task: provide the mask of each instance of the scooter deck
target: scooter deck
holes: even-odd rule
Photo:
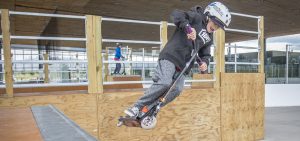
[[[137,119],[132,118],[128,116],[124,117],[122,115],[119,119],[119,122],[117,126],[119,126],[119,127],[123,125],[127,126],[128,127],[141,127],[140,121]]]

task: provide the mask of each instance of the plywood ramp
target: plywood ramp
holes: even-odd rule
[[[70,94],[68,95],[58,95],[36,96],[21,97],[7,98],[0,98],[0,108],[3,107],[16,107],[20,108],[24,107],[29,107],[35,105],[45,105],[52,104],[66,115],[82,128],[90,134],[97,138],[98,134],[97,112],[96,95],[90,94]]]
[[[248,73],[238,74],[222,73],[221,76],[221,122],[222,128],[221,132],[223,141],[252,141],[264,138],[264,74],[256,73]]]
[[[144,130],[140,128],[136,128],[116,127],[118,117],[123,114],[124,109],[131,105],[143,94],[142,92],[130,93],[131,92],[123,93],[105,93],[104,95],[100,95],[99,100],[99,113],[104,113],[99,115],[99,135],[101,140],[106,141],[139,141],[143,140],[148,141],[202,141],[220,141],[220,93],[218,89],[187,89],[173,102],[162,109],[158,116],[158,123],[156,128],[152,130]]]
[[[42,137],[38,128],[36,124],[31,111],[30,108],[0,108],[0,140],[3,141],[43,141]]]

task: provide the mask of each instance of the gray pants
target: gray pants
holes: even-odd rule
[[[150,88],[146,90],[144,94],[134,105],[135,106],[141,109],[143,107],[151,104],[158,100],[170,87],[174,79],[173,77],[176,72],[176,70],[175,65],[171,62],[167,60],[159,60],[158,65],[153,76],[152,77],[154,83],[150,86]],[[184,75],[176,82],[175,86],[167,97],[165,103],[161,106],[163,106],[175,99],[180,94],[184,87],[184,81],[185,77]]]
[[[121,65],[121,63],[116,63],[116,67],[114,71],[114,74],[116,74],[120,73]]]

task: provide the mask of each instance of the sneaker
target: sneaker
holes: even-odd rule
[[[127,109],[123,112],[126,114],[131,117],[137,117],[140,111],[138,107],[132,107]]]

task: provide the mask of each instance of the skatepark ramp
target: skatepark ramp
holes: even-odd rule
[[[32,106],[31,109],[37,124],[39,128],[43,138],[46,141],[98,141],[94,137],[90,135],[82,129],[75,123],[67,117],[60,111],[52,105],[48,105],[46,106]]]

